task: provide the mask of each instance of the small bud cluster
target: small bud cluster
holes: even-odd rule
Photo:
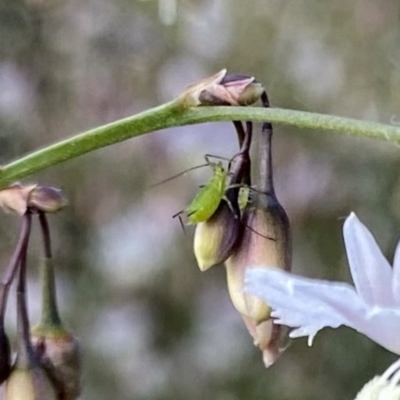
[[[185,209],[190,223],[196,223],[194,239],[194,253],[201,271],[205,271],[215,265],[225,263],[229,293],[235,307],[241,315],[255,343],[263,353],[264,362],[267,367],[273,364],[282,351],[286,349],[289,343],[287,327],[273,324],[270,307],[262,299],[243,292],[245,274],[248,269],[256,267],[261,268],[278,267],[288,271],[291,267],[291,237],[289,221],[286,213],[276,197],[273,182],[272,151],[272,125],[268,123],[263,124],[259,144],[259,160],[257,181],[255,187],[251,186],[251,165],[250,152],[253,126],[251,122],[246,122],[245,129],[240,121],[234,121],[240,147],[239,151],[232,159],[232,165],[221,179],[215,173],[210,181],[198,194],[189,207]],[[224,70],[215,75],[189,87],[183,94],[186,104],[192,106],[219,106],[223,105],[242,106],[252,104],[261,99],[263,106],[269,107],[269,101],[264,88],[252,77],[241,75],[227,75]],[[191,220],[191,215],[200,215],[199,210],[208,210],[208,214],[203,212],[202,219]]]
[[[263,86],[252,77],[246,75],[228,74],[226,68],[214,75],[189,86],[181,95],[183,102],[187,107],[206,106],[246,106],[256,103],[264,92]]]
[[[5,400],[39,399],[44,400],[73,400],[79,397],[81,389],[81,364],[80,347],[76,338],[64,327],[59,316],[56,297],[55,276],[52,260],[50,233],[46,213],[56,213],[67,204],[59,189],[47,186],[15,184],[0,191],[0,206],[21,216],[22,220],[18,241],[0,286],[0,384],[5,383]],[[39,218],[44,252],[40,265],[42,288],[42,311],[39,323],[31,330],[27,308],[26,283],[27,253],[33,217]],[[17,283],[17,354],[15,362],[11,365],[10,347],[4,324],[4,320],[10,286],[15,279]]]

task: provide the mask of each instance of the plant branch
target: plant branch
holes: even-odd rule
[[[371,122],[314,113],[275,108],[221,106],[217,107],[186,107],[179,97],[173,101],[129,117],[90,130],[54,144],[11,162],[0,169],[0,189],[1,189],[16,181],[27,177],[49,167],[104,147],[157,130],[178,126],[217,121],[249,120],[256,122],[269,122],[323,131],[334,131],[352,135],[376,138],[400,143],[400,127]]]

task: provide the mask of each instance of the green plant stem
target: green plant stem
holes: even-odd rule
[[[101,148],[150,132],[175,126],[180,126],[208,122],[219,121],[250,120],[256,122],[269,122],[325,131],[334,131],[357,136],[371,137],[400,143],[400,128],[395,126],[327,115],[276,108],[246,107],[198,107],[186,108],[179,98],[173,101],[121,120],[93,129],[57,143],[18,159],[3,167],[0,171],[0,189],[16,181],[27,177],[46,168]]]

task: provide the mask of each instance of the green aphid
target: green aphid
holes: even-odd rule
[[[228,172],[223,166],[221,162],[215,163],[209,162],[209,166],[213,169],[213,174],[208,183],[201,187],[201,188],[193,200],[185,209],[174,215],[174,217],[178,216],[183,213],[187,214],[188,224],[197,224],[206,221],[211,218],[216,211],[222,199],[224,198],[227,187],[226,183]]]
[[[238,198],[238,202],[239,208],[241,211],[244,210],[247,204],[250,203],[250,192],[251,188],[247,186],[244,186],[240,187]]]

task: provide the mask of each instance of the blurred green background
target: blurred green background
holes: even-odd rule
[[[207,169],[195,171],[173,181],[150,189],[151,185],[186,168],[202,163],[205,152],[229,157],[236,152],[236,140],[231,123],[217,123],[171,129],[140,137],[51,168],[29,180],[61,187],[70,201],[70,207],[50,220],[58,272],[58,286],[62,316],[81,341],[85,354],[83,399],[198,400],[274,399],[279,400],[352,399],[365,382],[384,370],[396,357],[350,329],[326,330],[318,335],[312,348],[308,348],[305,339],[297,339],[272,368],[265,370],[261,357],[229,299],[222,266],[201,274],[192,253],[192,229],[185,237],[179,225],[171,216],[188,204],[198,188],[210,175]],[[251,74],[265,84],[273,106],[400,124],[400,5],[399,1],[364,0],[346,1],[294,0],[290,1],[268,0],[86,0],[0,0],[0,165],[26,153],[82,131],[130,115],[172,99],[186,85],[227,67],[230,72]],[[277,194],[290,218],[294,236],[293,271],[312,277],[350,281],[341,233],[343,218],[354,210],[373,233],[391,261],[400,232],[400,148],[390,143],[276,126],[274,141],[275,178]],[[17,217],[0,213],[0,261],[5,267],[16,239]],[[39,315],[37,264],[39,245],[36,237],[30,249],[30,311],[33,322]],[[11,311],[8,326],[12,332],[16,320]]]

